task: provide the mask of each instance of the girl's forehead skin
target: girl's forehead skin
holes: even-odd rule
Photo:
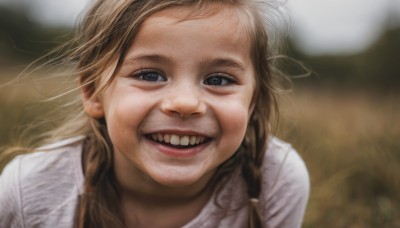
[[[250,19],[245,16],[243,12],[236,8],[231,6],[210,6],[199,10],[192,7],[180,7],[168,8],[155,13],[145,20],[138,34],[154,31],[159,31],[169,25],[174,25],[178,26],[183,30],[187,31],[180,34],[189,38],[189,40],[192,35],[197,37],[201,36],[205,38],[209,37],[218,36],[221,43],[224,43],[226,49],[230,43],[231,44],[230,48],[236,51],[239,49],[243,49],[246,53],[246,57],[250,57],[250,48],[249,25]],[[198,29],[199,33],[193,33],[192,29],[194,26]],[[208,20],[208,22],[204,24],[204,20]],[[158,39],[158,37],[153,37],[154,39]],[[132,42],[135,43],[135,38]],[[194,47],[197,44],[193,43]]]
[[[180,7],[168,8],[155,13],[152,15],[145,21],[143,26],[161,23],[168,24],[179,24],[191,26],[193,25],[188,22],[195,22],[204,19],[212,19],[213,24],[204,28],[203,33],[209,33],[218,31],[222,31],[230,35],[230,40],[237,40],[241,42],[248,41],[250,19],[244,15],[245,13],[237,8],[232,6],[222,5],[224,6],[211,5],[200,9],[192,7]],[[229,27],[227,27],[227,20],[229,20]]]

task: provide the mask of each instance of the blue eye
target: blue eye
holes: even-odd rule
[[[206,85],[217,86],[222,86],[237,82],[236,81],[236,80],[231,77],[220,75],[213,75],[215,76],[211,76],[205,79],[203,83]]]
[[[145,81],[154,82],[167,81],[167,79],[158,72],[156,71],[141,71],[137,73],[135,73],[133,74],[134,78]]]

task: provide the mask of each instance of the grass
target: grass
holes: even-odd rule
[[[283,100],[283,122],[279,130],[281,137],[292,143],[300,152],[307,164],[311,176],[312,192],[303,227],[400,227],[400,180],[398,176],[400,172],[400,119],[400,98],[399,94],[372,94],[365,91],[348,91],[308,89],[304,88],[294,92],[290,99]]]
[[[378,94],[360,90],[354,91],[344,91],[324,89],[303,88],[295,90],[293,94],[281,100],[282,119],[277,135],[285,140],[290,142],[297,148],[307,164],[311,177],[312,190],[305,218],[303,227],[400,227],[400,177],[400,139],[400,94]],[[54,86],[49,85],[42,87],[37,87],[29,81],[17,85],[0,88],[0,146],[8,144],[22,131],[27,124],[42,113],[43,109],[49,110],[52,106],[28,104],[42,98],[36,91],[54,90]]]

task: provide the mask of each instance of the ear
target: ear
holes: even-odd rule
[[[81,80],[80,79],[81,89],[82,99],[85,112],[90,116],[96,119],[99,119],[104,117],[104,111],[103,106],[101,100],[97,97],[93,97],[93,94],[95,90],[95,87],[94,82],[87,84],[83,84]]]

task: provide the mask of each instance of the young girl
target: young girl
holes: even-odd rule
[[[0,227],[300,227],[308,199],[309,189],[308,173],[302,160],[290,145],[272,136],[269,129],[270,115],[276,102],[269,59],[275,44],[267,42],[270,35],[268,16],[272,15],[274,3],[245,0],[196,1],[192,0],[126,0],[97,0],[84,18],[80,36],[80,46],[71,52],[71,58],[78,59],[77,71],[83,103],[80,114],[74,114],[65,124],[51,132],[52,143],[35,149],[33,153],[18,156],[3,169],[0,180]]]

